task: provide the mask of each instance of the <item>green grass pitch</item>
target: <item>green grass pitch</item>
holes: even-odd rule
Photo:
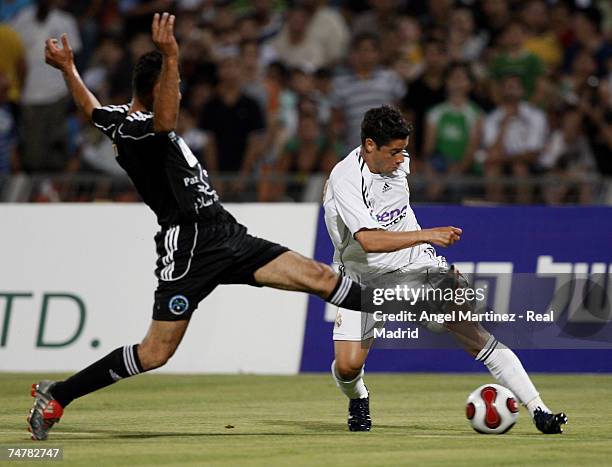
[[[55,447],[64,447],[64,460],[57,465],[141,465],[290,466],[467,465],[559,465],[612,465],[612,376],[588,375],[535,375],[533,379],[551,408],[567,411],[570,420],[563,436],[539,435],[523,408],[516,426],[506,435],[480,435],[472,431],[463,415],[466,396],[479,385],[492,381],[488,375],[404,374],[400,375],[368,374],[366,381],[370,389],[374,427],[372,433],[349,433],[345,423],[347,402],[335,387],[329,375],[271,376],[193,376],[147,375],[136,377],[75,401],[44,443],[29,441],[25,419],[32,402],[28,389],[38,375],[0,374],[0,444]],[[27,465],[21,461],[0,464]]]

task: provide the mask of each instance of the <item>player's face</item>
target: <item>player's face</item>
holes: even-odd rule
[[[366,140],[366,149],[370,154],[370,160],[373,162],[374,168],[378,173],[391,173],[398,169],[405,160],[405,151],[408,144],[409,138],[393,140],[385,145],[377,146],[375,142],[369,139]]]

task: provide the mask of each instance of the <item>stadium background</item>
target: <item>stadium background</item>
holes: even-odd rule
[[[179,130],[208,170],[223,200],[239,203],[230,207],[255,232],[329,263],[332,251],[317,205],[326,175],[335,162],[358,143],[358,125],[363,109],[380,104],[399,105],[416,129],[411,141],[411,193],[417,214],[423,227],[455,223],[465,229],[464,240],[443,254],[464,268],[504,266],[515,272],[535,272],[538,258],[549,256],[555,262],[612,264],[609,205],[612,201],[612,10],[608,1],[474,0],[374,0],[370,2],[313,1],[99,0],[94,2],[13,0],[0,3],[0,33],[4,44],[0,58],[0,194],[3,229],[0,305],[3,315],[0,345],[0,370],[74,370],[97,358],[114,345],[140,339],[155,280],[147,271],[154,261],[150,236],[156,228],[145,208],[138,197],[114,161],[111,145],[86,124],[69,101],[59,73],[42,63],[42,40],[67,31],[83,77],[104,104],[121,104],[130,100],[130,70],[137,56],[153,47],[149,35],[151,13],[163,9],[177,13],[176,34],[181,47],[182,101]],[[292,374],[301,371],[327,371],[331,355],[330,333],[334,315],[319,299],[261,290],[229,287],[218,291],[202,305],[184,345],[163,372],[244,372]],[[493,146],[486,132],[504,127],[493,115],[506,107],[504,79],[516,75],[525,89],[521,105],[544,116],[544,128],[530,122],[511,131],[512,140],[537,141],[522,173],[511,164],[497,176],[488,169]],[[409,359],[401,352],[379,350],[369,359],[369,371],[475,371],[476,364],[455,351],[414,351]],[[612,371],[606,351],[551,353],[535,351],[522,355],[529,369],[540,371]],[[458,104],[449,82],[462,80],[454,71],[457,65],[464,65],[470,82]],[[44,204],[112,200],[109,204]],[[572,208],[546,207],[571,203]],[[517,155],[511,143],[505,151]]]

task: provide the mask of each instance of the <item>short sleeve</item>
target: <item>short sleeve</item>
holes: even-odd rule
[[[382,229],[381,225],[374,219],[366,202],[367,202],[358,186],[348,180],[332,177],[330,180],[331,188],[337,211],[346,226],[353,236],[359,231],[365,229]]]
[[[91,118],[93,125],[111,139],[112,139],[117,128],[125,119],[129,111],[129,105],[111,105],[94,109]]]
[[[135,141],[147,140],[161,135],[165,136],[169,132],[156,132],[154,128],[154,118],[152,113],[138,111],[127,116],[123,122],[117,127],[117,133],[115,137],[116,141],[132,142]]]

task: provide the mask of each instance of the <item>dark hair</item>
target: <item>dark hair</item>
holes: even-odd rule
[[[406,122],[399,110],[389,106],[385,105],[380,107],[369,109],[364,115],[361,126],[361,140],[363,144],[367,138],[372,139],[378,147],[385,145],[394,140],[407,138],[411,134],[412,126]]]
[[[331,69],[327,67],[319,67],[314,73],[314,77],[317,79],[329,79],[333,77],[333,74]]]
[[[594,6],[589,7],[581,8],[577,8],[576,14],[583,17],[595,28],[598,33],[602,31],[602,22],[603,16],[600,10]]]
[[[365,42],[371,42],[378,49],[380,42],[380,37],[375,33],[369,32],[365,31],[367,32],[362,32],[355,35],[351,40],[350,45],[350,50],[354,50],[361,46]]]
[[[475,78],[469,65],[467,62],[459,61],[455,61],[450,63],[446,71],[445,76],[445,81],[448,81],[449,77],[454,71],[459,69],[463,70],[471,83],[475,82]]]
[[[135,66],[133,71],[132,80],[133,92],[138,99],[147,109],[152,110],[153,106],[153,89],[159,77],[162,66],[162,54],[156,50],[147,53],[141,56]]]

